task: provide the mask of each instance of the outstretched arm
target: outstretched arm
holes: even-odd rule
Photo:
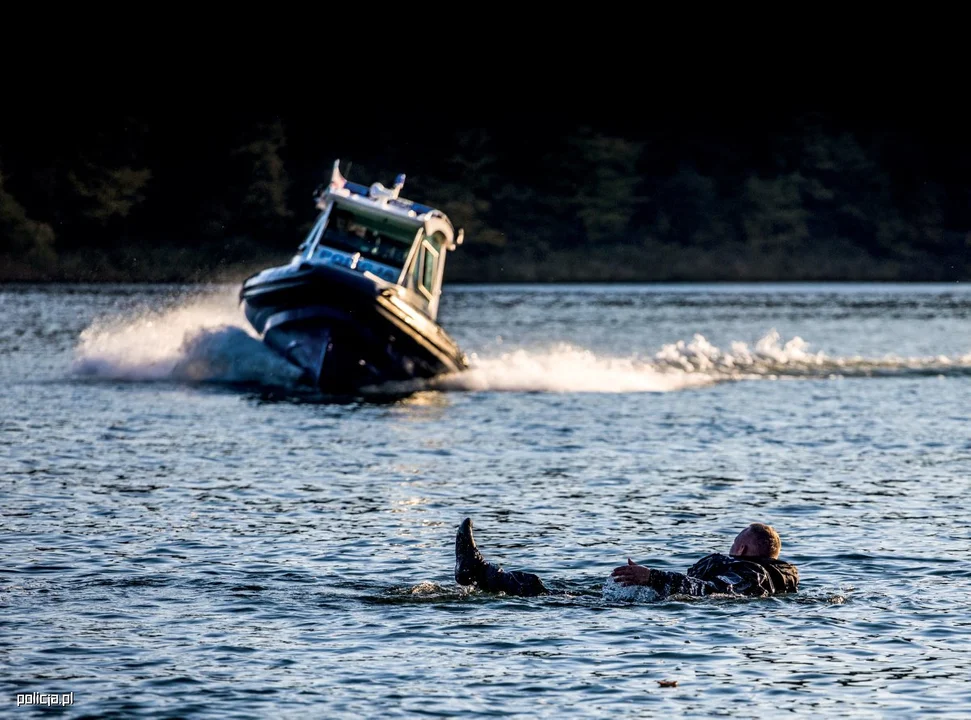
[[[720,590],[712,583],[680,573],[655,570],[636,564],[628,558],[628,564],[614,569],[611,576],[623,586],[638,585],[651,587],[662,597],[678,594],[696,596],[704,596]]]

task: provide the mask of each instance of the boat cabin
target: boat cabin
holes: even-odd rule
[[[305,263],[341,266],[397,286],[403,299],[434,321],[437,317],[446,253],[462,243],[463,231],[456,233],[449,219],[440,211],[399,197],[406,176],[400,174],[390,190],[379,183],[367,187],[349,182],[341,174],[336,160],[330,184],[317,195],[317,206],[321,212],[294,260]]]

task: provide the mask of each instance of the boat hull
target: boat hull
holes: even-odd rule
[[[435,323],[402,300],[396,287],[377,278],[339,267],[304,263],[266,270],[246,280],[240,293],[246,317],[267,345],[304,371],[306,380],[324,392],[338,394],[353,393],[365,387],[424,378],[465,369],[468,361],[455,342]]]

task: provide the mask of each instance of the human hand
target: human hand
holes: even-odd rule
[[[643,585],[648,585],[651,572],[649,568],[635,564],[629,557],[627,565],[620,566],[614,569],[611,575],[621,586]]]

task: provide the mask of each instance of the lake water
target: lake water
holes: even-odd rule
[[[0,503],[4,552],[0,558],[0,713],[9,718],[38,713],[15,703],[18,693],[75,693],[66,717],[359,717],[421,715],[555,716],[738,715],[967,716],[971,708],[971,292],[968,285],[730,285],[718,286],[449,287],[439,319],[473,360],[473,371],[437,382],[404,400],[328,403],[293,388],[294,372],[247,333],[232,287],[70,286],[0,287]],[[629,556],[650,566],[681,571],[706,553],[727,550],[737,530],[755,519],[775,525],[784,539],[782,557],[800,566],[802,591],[786,598],[625,603],[602,593],[603,579]],[[558,593],[529,600],[463,592],[452,579],[454,530],[465,516],[473,517],[481,549],[494,562],[539,573]]]

